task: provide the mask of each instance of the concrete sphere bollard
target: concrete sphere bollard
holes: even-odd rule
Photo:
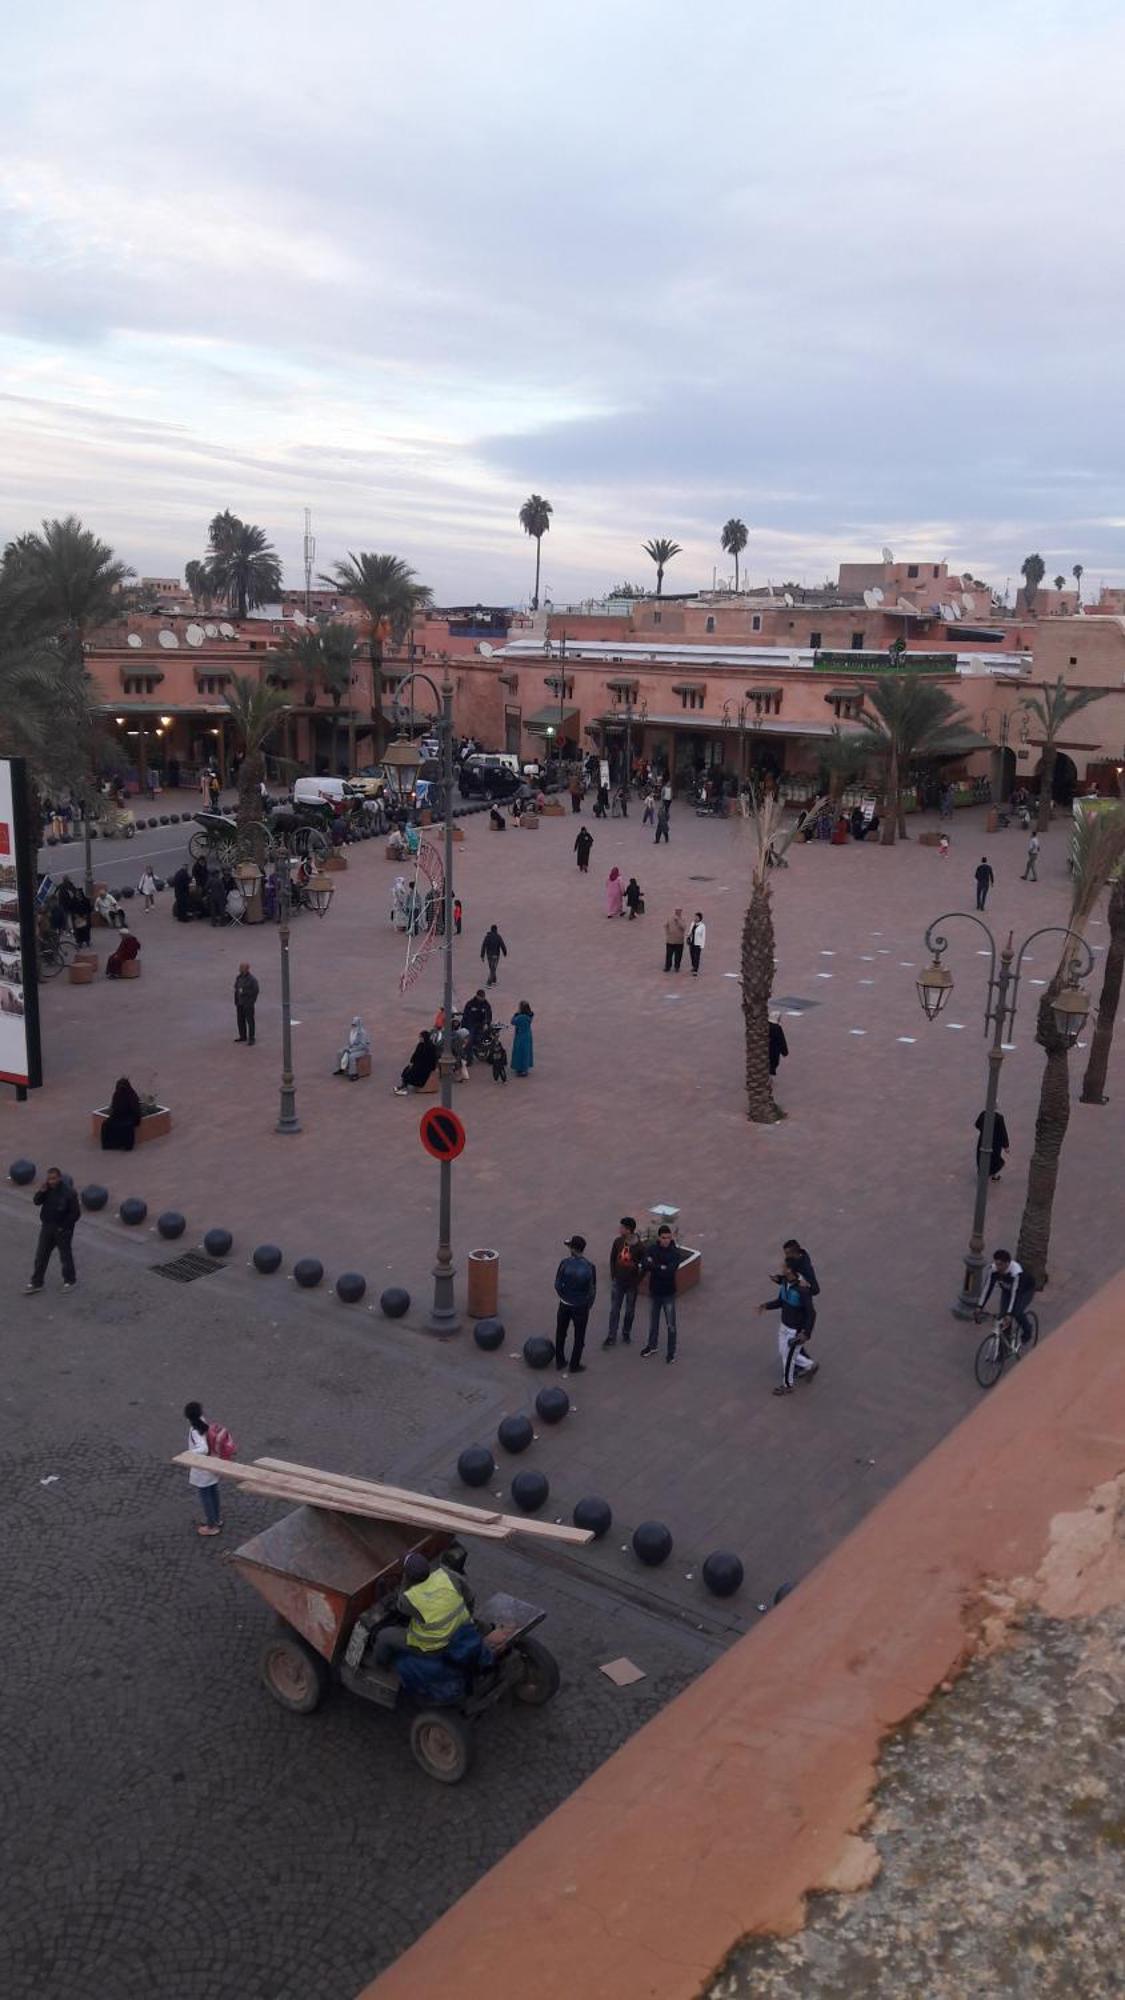
[[[719,1550],[708,1555],[702,1566],[703,1581],[710,1592],[720,1598],[730,1597],[740,1588],[744,1579],[744,1567],[740,1558],[731,1551]]]
[[[95,1212],[103,1209],[107,1206],[109,1197],[107,1189],[97,1184],[90,1184],[82,1189],[80,1198],[83,1209],[89,1212]]]
[[[521,1453],[532,1444],[534,1436],[533,1427],[530,1419],[524,1414],[506,1416],[499,1424],[497,1434],[499,1442],[503,1449],[513,1454]]]
[[[591,1532],[598,1540],[607,1533],[612,1524],[612,1510],[608,1502],[597,1496],[588,1496],[576,1503],[572,1514],[573,1524],[577,1527]]]
[[[550,1386],[540,1391],[535,1400],[535,1410],[544,1423],[551,1425],[561,1422],[566,1416],[570,1408],[570,1399],[566,1390],[560,1386]]]
[[[322,1263],[317,1259],[309,1257],[298,1260],[294,1267],[293,1276],[298,1286],[304,1289],[311,1289],[320,1284],[324,1274]]]
[[[530,1513],[535,1512],[545,1504],[549,1494],[549,1482],[543,1472],[528,1469],[517,1473],[511,1483],[511,1495],[517,1506],[523,1511]]]
[[[555,1358],[554,1342],[546,1336],[541,1335],[537,1336],[533,1335],[526,1339],[523,1345],[523,1356],[528,1366],[534,1369],[542,1369],[548,1367]]]
[[[673,1537],[665,1524],[655,1521],[646,1521],[641,1523],[635,1531],[632,1540],[633,1549],[639,1560],[647,1566],[660,1566],[670,1554],[673,1546]]]
[[[335,1286],[336,1295],[344,1304],[356,1304],[363,1298],[367,1288],[365,1276],[355,1272],[345,1272],[338,1277]]]
[[[123,1200],[119,1207],[119,1215],[122,1222],[129,1226],[139,1226],[147,1217],[147,1205],[142,1198],[135,1197],[128,1197]]]
[[[19,1158],[12,1162],[9,1168],[9,1179],[17,1186],[29,1185],[36,1177],[36,1164],[25,1158]]]
[[[130,885],[124,885],[118,892],[122,899],[127,900],[132,899],[135,894],[135,889]]]
[[[282,1263],[282,1251],[277,1245],[264,1244],[256,1247],[252,1254],[252,1262],[254,1267],[260,1274],[267,1275],[275,1273]]]
[[[501,1347],[506,1336],[503,1324],[498,1318],[486,1317],[478,1320],[474,1328],[474,1341],[483,1351],[495,1351]]]
[[[488,1484],[495,1471],[495,1462],[492,1452],[485,1446],[471,1446],[462,1451],[457,1462],[458,1475],[463,1483],[471,1487],[478,1487]]]
[[[181,1213],[174,1211],[166,1211],[161,1213],[157,1220],[157,1229],[160,1236],[167,1240],[174,1240],[183,1235],[186,1227],[185,1217]]]
[[[229,1255],[233,1246],[233,1237],[231,1232],[224,1228],[219,1227],[208,1230],[203,1239],[203,1249],[212,1259],[221,1260]]]
[[[166,880],[159,876],[154,876],[155,887],[158,892],[164,890],[166,886]]]
[[[158,816],[160,825],[168,825],[170,822],[168,814],[162,814]]]
[[[386,1287],[380,1297],[380,1307],[384,1316],[393,1319],[402,1318],[409,1310],[411,1301],[409,1292],[400,1287]]]

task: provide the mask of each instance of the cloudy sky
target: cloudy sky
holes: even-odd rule
[[[934,555],[1003,583],[1032,548],[1055,570],[1125,582],[1125,229],[1124,12],[1118,0],[870,0],[855,10],[823,0],[537,0],[327,0],[320,8],[287,0],[63,0],[8,17],[0,167],[0,534],[75,510],[141,571],[178,572],[222,506],[266,525],[298,582],[304,506],[312,506],[320,564],[358,547],[403,555],[444,600],[520,601],[530,589],[533,556],[515,515],[532,488],[554,502],[543,583],[558,602],[654,575],[638,544],[659,533],[684,544],[667,587],[710,585],[721,523],[735,512],[750,526],[750,576],[818,580],[843,557]]]

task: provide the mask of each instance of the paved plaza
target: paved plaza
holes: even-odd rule
[[[3,1164],[20,1154],[110,1186],[111,1209],[78,1227],[79,1290],[22,1300],[34,1233],[29,1191],[0,1192],[0,1279],[6,1292],[3,1493],[15,1551],[14,1667],[3,1722],[14,1923],[5,1989],[31,1995],[225,1991],[272,1997],[353,1991],[707,1662],[782,1581],[798,1580],[976,1402],[972,1333],[949,1316],[974,1194],[974,1123],[985,1089],[983,936],[969,923],[949,927],[955,993],[939,1023],[926,1023],[914,992],[926,922],[947,909],[972,909],[973,866],[986,851],[998,876],[987,917],[997,935],[1066,920],[1066,822],[1046,837],[1038,884],[1023,883],[1019,831],[983,836],[981,814],[959,816],[949,859],[926,847],[798,847],[776,879],[777,983],[791,1053],[778,1081],[785,1122],[751,1127],[744,1114],[738,941],[751,862],[744,824],[698,819],[681,804],[664,848],[639,821],[596,823],[590,877],[576,873],[571,816],[498,835],[469,818],[455,864],[466,919],[456,958],[458,1000],[482,983],[480,938],[496,920],[509,947],[492,1002],[504,1024],[524,997],[535,1010],[535,1071],[502,1087],[478,1070],[454,1095],[470,1139],[453,1177],[456,1250],[497,1249],[506,1344],[497,1355],[425,1333],[439,1173],[417,1141],[422,1101],[395,1098],[391,1085],[440,1000],[439,958],[401,995],[404,941],[388,922],[395,868],[374,840],[352,851],[327,918],[299,917],[292,945],[299,1138],[275,1135],[280,1039],[276,932],[175,925],[167,890],[151,915],[132,907],[144,948],[140,981],[42,990],[45,1089],[0,1109]],[[181,1404],[197,1395],[236,1432],[244,1458],[269,1453],[454,1493],[456,1453],[535,1400],[521,1342],[553,1327],[552,1272],[572,1231],[587,1235],[601,1284],[618,1216],[677,1205],[683,1241],[703,1252],[703,1282],[682,1301],[676,1366],[600,1346],[608,1300],[600,1296],[571,1414],[493,1482],[532,1462],[549,1474],[553,1517],[590,1492],[611,1500],[614,1531],[578,1558],[474,1553],[475,1577],[542,1601],[566,1682],[553,1708],[486,1719],[475,1776],[457,1792],[430,1785],[411,1762],[402,1725],[340,1694],[312,1721],[278,1711],[255,1680],[269,1614],[220,1559],[275,1510],[232,1492],[223,1543],[199,1544],[183,1473],[164,1462],[182,1445]],[[1075,1107],[1056,1199],[1052,1281],[1040,1304],[1045,1336],[1119,1263],[1117,1103]],[[787,1235],[810,1247],[821,1282],[816,1384],[777,1402],[776,1316],[756,1316]],[[1041,1069],[1029,983],[1001,1087],[1012,1161],[990,1204],[989,1242],[1015,1241]],[[126,1194],[188,1215],[188,1244],[219,1224],[236,1236],[229,1268],[181,1288],[152,1273],[165,1246],[114,1216]],[[96,1151],[88,1121],[120,1073],[173,1108],[173,1133],[127,1157]],[[663,974],[663,918],[677,903],[709,926],[701,977]],[[236,1046],[231,986],[242,957],[262,981],[256,1048]],[[722,1605],[701,1590],[700,1560],[719,1545],[743,1556],[744,1591]],[[330,1072],[355,1012],[373,1035],[373,1075],[353,1087]],[[134,882],[145,849],[174,847],[176,828],[98,854],[98,879]],[[641,880],[647,916],[608,923],[602,887],[611,864]],[[635,1524],[665,1519],[676,1544],[663,1570],[642,1570],[627,1547]],[[649,1678],[618,1693],[596,1667],[626,1652]],[[407,1320],[386,1322],[373,1302],[392,1281],[413,1294]],[[325,1286],[300,1294],[286,1274],[304,1254],[325,1262]],[[366,1274],[368,1299],[344,1308],[328,1287],[347,1268]],[[259,1279],[247,1261],[258,1241],[282,1245],[284,1274]],[[1047,979],[1057,956],[1050,938],[1033,945],[1028,981]]]

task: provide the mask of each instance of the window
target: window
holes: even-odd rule
[[[851,635],[851,649],[856,650],[862,650],[864,643],[864,633],[861,631],[853,631]]]
[[[909,564],[907,570],[907,576],[911,579],[916,579],[919,575],[919,566],[916,564]]]
[[[655,627],[662,624],[662,613],[658,611],[653,613],[652,621]]]
[[[713,615],[709,615],[706,619],[705,629],[707,634],[713,634],[715,631],[715,619]]]
[[[1078,664],[1077,656],[1069,656],[1069,665],[1073,667]]]
[[[837,689],[826,694],[825,700],[833,709],[837,721],[855,719],[859,714],[862,707],[863,695],[861,690]]]
[[[940,572],[939,566],[933,566],[932,574],[934,579],[938,579]]]
[[[753,632],[761,632],[762,628],[762,619],[760,614],[753,614],[751,623]]]
[[[779,715],[781,710],[782,694],[781,689],[770,689],[757,688],[747,690],[747,699],[753,706],[757,717],[764,715]]]
[[[680,696],[682,708],[686,710],[702,710],[705,705],[705,690],[701,688],[689,687],[684,687],[676,690]]]
[[[822,634],[818,631],[812,631],[809,636],[809,644],[811,648],[815,650],[820,648],[822,643]]]
[[[224,694],[229,684],[231,676],[227,673],[205,674],[197,674],[197,683],[200,693],[211,695],[220,695]]]

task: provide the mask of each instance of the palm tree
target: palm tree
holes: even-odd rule
[[[774,931],[771,900],[773,868],[797,833],[796,822],[782,831],[782,802],[776,797],[760,798],[751,790],[746,808],[753,828],[753,857],[750,898],[744,918],[741,946],[741,992],[745,1042],[745,1078],[748,1120],[769,1125],[784,1116],[774,1099],[769,1064],[769,1008],[776,968]],[[826,802],[819,798],[809,810],[814,819]]]
[[[1068,1043],[1055,1022],[1052,1003],[1070,979],[1075,952],[1073,939],[1068,938],[1057,968],[1039,1003],[1036,1040],[1045,1049],[1045,1060],[1025,1202],[1018,1240],[1017,1257],[1041,1287],[1046,1284],[1054,1194],[1070,1110]],[[1125,855],[1125,813],[1085,815],[1076,823],[1072,900],[1069,927],[1077,939],[1083,937],[1098,896]]]
[[[1104,965],[1102,986],[1098,1001],[1096,1023],[1081,1091],[1082,1103],[1106,1104],[1105,1086],[1125,963],[1125,867],[1118,871],[1112,886],[1107,911],[1109,942]]]
[[[1076,715],[1097,700],[1102,699],[1109,690],[1085,689],[1069,689],[1061,674],[1053,685],[1043,684],[1042,697],[1026,695],[1021,697],[1019,705],[1030,712],[1043,731],[1042,757],[1040,762],[1037,829],[1041,834],[1047,830],[1051,817],[1054,775],[1058,751],[1058,739],[1065,725]]]
[[[665,538],[655,538],[642,545],[644,551],[657,566],[657,581],[656,596],[661,597],[665,565],[683,551],[680,544]]]
[[[539,606],[541,550],[542,537],[550,528],[550,522],[553,511],[552,503],[534,492],[523,504],[519,511],[519,521],[527,535],[536,541],[535,584],[531,609],[538,611]]]
[[[1035,553],[1027,556],[1021,565],[1021,573],[1024,579],[1024,595],[1026,609],[1029,615],[1034,615],[1034,604],[1038,589],[1045,574],[1045,564],[1041,555]]]
[[[237,818],[239,826],[245,828],[262,820],[261,786],[265,773],[264,746],[289,708],[286,693],[252,676],[235,676],[225,697],[243,753],[243,760],[239,768]]]
[[[123,617],[129,601],[123,589],[134,572],[115,557],[113,550],[71,515],[63,520],[43,521],[41,534],[29,533],[6,545],[0,562],[0,596],[5,600],[8,628],[29,637],[54,637],[67,658],[83,667],[87,641],[92,632]]]
[[[818,753],[821,781],[826,784],[829,803],[834,803],[846,785],[855,779],[861,778],[872,755],[872,747],[868,735],[844,734],[837,723],[819,748]]]
[[[334,565],[333,573],[319,579],[360,606],[368,618],[371,679],[373,761],[380,761],[384,732],[382,663],[385,636],[401,646],[416,616],[432,602],[431,588],[419,583],[414,572],[406,563],[393,556],[361,551]]]
[[[748,543],[748,531],[744,523],[737,517],[732,517],[726,523],[721,532],[721,547],[726,554],[733,556],[735,567],[735,594],[739,589],[739,560]]]
[[[230,610],[240,620],[244,620],[251,609],[278,598],[282,584],[281,561],[262,528],[244,522],[228,510],[213,517],[208,529],[209,551],[205,565],[208,583],[216,595],[224,598]]]
[[[337,737],[340,706],[345,693],[350,696],[356,651],[356,634],[350,626],[338,621],[325,625],[318,634],[321,648],[320,685],[332,701],[334,714],[333,735],[333,762],[338,765],[339,759]],[[354,709],[349,701],[351,713],[348,731],[348,772],[353,772],[355,763],[355,724]]]
[[[1072,569],[1072,576],[1074,577],[1076,585],[1076,608],[1081,605],[1081,582],[1084,571],[1084,566],[1080,563],[1076,563]]]
[[[867,691],[874,713],[863,712],[859,719],[869,734],[869,749],[885,759],[886,767],[882,844],[893,845],[896,835],[906,838],[902,793],[904,777],[911,763],[920,758],[956,750],[970,719],[949,693],[922,676],[909,672],[884,676]]]
[[[1061,573],[1056,575],[1053,580],[1055,591],[1061,594],[1065,586],[1065,576]]]
[[[206,562],[192,559],[184,565],[184,579],[196,610],[210,610],[212,602],[211,584]]]

